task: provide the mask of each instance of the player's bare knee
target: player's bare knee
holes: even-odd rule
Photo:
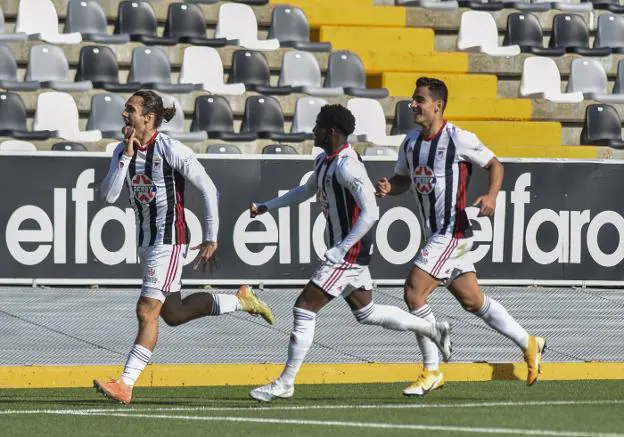
[[[476,300],[469,298],[463,298],[465,299],[459,301],[463,309],[468,312],[473,313],[474,313],[478,312],[480,308],[476,301]]]

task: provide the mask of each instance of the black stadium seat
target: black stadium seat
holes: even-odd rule
[[[552,34],[549,43],[549,47],[561,48],[565,48],[566,52],[578,54],[582,56],[608,56],[612,51],[608,48],[589,48],[589,30],[582,16],[578,14],[558,14],[553,17],[552,30]]]
[[[228,79],[228,83],[244,83],[247,91],[253,91],[264,94],[286,95],[293,93],[293,88],[289,86],[274,87],[270,85],[270,72],[269,65],[264,55],[260,51],[246,50],[236,50],[232,56],[232,69]]]
[[[138,82],[123,84],[119,84],[119,67],[114,53],[110,47],[95,45],[88,45],[81,48],[79,58],[78,68],[76,72],[75,81],[88,80],[92,82],[94,88],[99,88],[114,92],[133,92],[141,89],[141,84]]]
[[[116,23],[114,34],[126,34],[130,35],[130,39],[148,45],[173,45],[178,43],[177,38],[169,37],[161,37],[157,36],[157,20],[153,9],[149,2],[141,0],[127,0],[119,3]]]
[[[168,8],[167,20],[165,25],[164,36],[175,38],[180,42],[195,45],[215,47],[223,47],[229,43],[226,38],[206,38],[206,19],[201,9],[196,4],[182,3],[171,3]]]
[[[543,48],[543,32],[539,20],[534,14],[522,12],[508,14],[507,21],[506,30],[503,42],[503,46],[512,45],[519,45],[523,53],[531,53],[536,55],[551,56],[561,56],[566,53],[564,48]]]
[[[624,148],[624,143],[622,140],[622,124],[618,114],[615,108],[609,105],[600,104],[587,105],[584,123],[581,134],[580,141],[582,145],[591,145],[606,146],[616,148]]]
[[[237,133],[234,132],[234,116],[228,100],[222,96],[216,95],[204,95],[196,98],[194,110],[190,130],[192,132],[203,131],[207,132],[209,138],[214,138],[221,139],[225,141],[254,141],[257,137],[255,132]]]
[[[246,100],[245,111],[241,128],[241,132],[251,132],[255,133],[261,138],[268,138],[277,141],[281,141],[300,142],[306,139],[305,133],[284,133],[284,118],[281,106],[277,99],[271,96],[251,96]]]

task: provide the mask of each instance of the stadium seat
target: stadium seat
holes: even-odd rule
[[[395,0],[395,4],[398,6],[415,7],[421,7],[426,9],[437,10],[444,10],[448,11],[457,9],[460,6],[456,0]]]
[[[395,114],[391,130],[391,135],[406,134],[417,127],[414,121],[414,115],[412,110],[410,106],[411,104],[411,100],[402,100],[397,102],[395,106]]]
[[[80,152],[84,152],[88,151],[86,147],[82,144],[78,142],[65,141],[63,142],[59,142],[52,145],[51,150],[54,151]]]
[[[17,76],[17,62],[13,53],[8,47],[0,44],[0,88],[15,91],[33,91],[40,88],[40,83],[37,81],[30,81],[28,82],[18,81]]]
[[[616,15],[612,13],[606,13],[599,16],[596,35],[593,46],[595,48],[610,48],[612,53],[624,54],[624,17],[620,15]]]
[[[566,92],[579,92],[583,93],[585,99],[606,102],[607,98],[613,103],[617,102],[624,103],[624,99],[620,100],[615,96],[607,92],[608,81],[606,73],[601,63],[593,59],[581,58],[577,58],[572,60],[570,68],[570,75],[567,85]]]
[[[616,76],[612,92],[614,94],[624,94],[624,60],[620,59],[618,62]]]
[[[553,17],[552,28],[552,33],[549,42],[549,47],[564,48],[569,53],[575,53],[584,56],[608,56],[611,52],[610,48],[589,48],[589,30],[582,16],[577,14],[558,14]]]
[[[234,141],[239,142],[256,140],[257,135],[251,132],[243,133],[234,133],[234,116],[228,100],[222,96],[216,95],[204,95],[196,97],[192,120],[190,128],[191,132],[200,131],[206,132],[209,138],[214,138],[221,139],[225,141]]]
[[[81,34],[83,40],[95,42],[103,44],[125,44],[129,42],[130,38],[128,34],[108,34],[107,29],[107,21],[106,16],[100,4],[95,0],[70,0],[67,6],[67,14],[65,20],[64,33],[71,33],[77,32]]]
[[[269,40],[274,38],[279,41],[281,47],[291,47],[299,50],[321,52],[331,51],[331,43],[327,42],[310,42],[310,31],[308,21],[304,11],[300,8],[283,5],[276,5],[273,9],[271,23],[268,36]]]
[[[493,17],[490,13],[482,11],[467,11],[461,14],[460,26],[457,41],[457,49],[461,51],[476,52],[485,53],[492,56],[514,56],[520,53],[519,45],[499,46],[498,41],[498,32],[496,23]]]
[[[298,154],[297,150],[293,147],[289,145],[285,144],[273,144],[265,146],[262,150],[262,154],[291,155],[296,155]]]
[[[201,84],[204,90],[214,94],[233,95],[240,95],[245,93],[245,84],[239,83],[224,84],[223,79],[224,75],[223,66],[220,55],[215,49],[211,47],[192,46],[185,48],[184,52],[180,74],[180,83]]]
[[[293,92],[293,88],[289,86],[282,86],[274,87],[270,85],[270,72],[269,65],[265,57],[261,52],[248,50],[238,50],[233,53],[231,63],[232,65],[228,83],[243,83],[247,91],[253,91],[264,94],[268,94],[285,95]]]
[[[0,151],[5,152],[36,152],[37,150],[34,144],[27,141],[17,140],[7,140],[0,143]]]
[[[189,3],[206,4],[214,4],[219,2],[219,0],[185,0]]]
[[[211,154],[242,154],[241,150],[235,145],[229,144],[211,144],[213,145],[208,145],[206,149],[206,153]]]
[[[386,119],[381,105],[377,100],[362,98],[355,98],[347,101],[347,107],[353,114],[356,120],[354,133],[352,135],[354,140],[371,142],[378,145],[389,145],[396,146],[400,145],[405,136],[401,134],[389,136],[386,133]]]
[[[164,36],[175,38],[180,42],[199,46],[222,47],[228,44],[237,44],[233,41],[229,41],[225,38],[207,38],[206,19],[201,9],[196,4],[180,3],[171,3],[168,8],[167,20],[165,25]]]
[[[173,96],[159,93],[163,101],[163,106],[168,107],[175,106],[176,110],[172,119],[168,123],[164,120],[159,130],[175,139],[176,139],[182,142],[198,142],[205,141],[208,137],[206,131],[185,131],[184,122],[184,114],[181,103]]]
[[[609,105],[603,104],[593,104],[586,107],[585,116],[583,127],[581,132],[580,141],[581,145],[593,145],[606,146],[616,148],[624,148],[624,143],[622,140],[622,124],[619,116],[615,108]]]
[[[130,35],[130,39],[148,45],[173,45],[178,43],[178,39],[173,37],[161,37],[157,36],[157,22],[154,10],[149,2],[141,0],[126,0],[119,3],[116,23],[114,33],[117,34],[126,34]]]
[[[620,4],[619,0],[581,0],[582,3],[588,2],[592,4],[594,10],[607,10],[614,13],[624,13],[624,7]]]
[[[1,6],[0,9],[0,42],[21,41],[28,39],[28,35],[24,33],[13,33],[11,34],[5,33],[5,20],[3,11]]]
[[[495,1],[465,0],[458,0],[459,7],[468,8],[475,11],[485,11],[489,12],[500,11],[504,6],[503,2]]]
[[[56,132],[56,136],[70,141],[85,142],[95,142],[101,140],[102,137],[100,131],[80,131],[78,110],[75,102],[73,98],[70,94],[62,92],[45,92],[38,95],[36,110],[33,125],[33,130],[50,130]]]
[[[115,142],[110,142],[106,145],[105,152],[111,154],[113,153],[119,144],[119,141],[113,141]]]
[[[118,94],[103,93],[94,95],[91,100],[91,104],[90,113],[87,121],[86,130],[99,130],[104,138],[112,138],[122,140],[123,138],[122,129],[125,125],[121,114],[124,111],[126,100]]]
[[[189,93],[197,89],[201,89],[201,84],[175,84],[171,83],[171,67],[167,56],[161,48],[154,46],[149,47],[135,47],[132,52],[131,66],[128,78],[129,83],[139,82],[143,88],[148,88],[160,91],[166,93]]]
[[[301,133],[284,133],[284,118],[281,106],[278,100],[271,96],[252,96],[247,98],[245,105],[245,110],[241,127],[241,132],[251,132],[255,133],[261,138],[266,138],[277,141],[300,142],[306,140],[306,135]]]
[[[38,44],[31,47],[29,55],[29,59],[25,79],[27,81],[36,81],[40,82],[42,88],[51,88],[61,91],[74,92],[87,91],[93,88],[92,82],[85,80],[75,82],[70,79],[69,72],[69,64],[64,51],[58,46],[46,44]]]
[[[315,96],[336,96],[343,95],[343,87],[329,88],[322,87],[321,71],[317,61],[314,55],[310,53],[302,51],[292,50],[285,53],[283,59],[278,86],[289,86],[293,87],[293,92],[301,92]]]
[[[507,18],[506,30],[503,42],[503,46],[510,45],[519,45],[521,52],[545,56],[561,56],[566,53],[564,48],[547,48],[543,47],[543,31],[538,19],[534,14],[521,12],[509,14]]]
[[[15,93],[0,92],[0,136],[5,137],[12,137],[17,139],[34,140],[45,140],[51,137],[54,133],[48,130],[32,131],[28,131],[27,126],[27,115],[26,108],[23,101],[19,95]]]
[[[291,125],[291,133],[305,133],[308,138],[313,138],[313,130],[316,123],[316,119],[320,109],[328,103],[326,100],[315,97],[300,97],[297,101],[295,108],[295,111],[293,121]]]
[[[363,65],[359,57],[355,54],[349,51],[336,51],[331,54],[329,58],[327,71],[324,84],[325,88],[342,88],[346,94],[358,97],[382,99],[388,96],[388,89],[382,88],[370,89],[366,88],[366,76]]]
[[[79,44],[82,40],[81,34],[77,32],[60,34],[58,29],[59,27],[58,16],[54,5],[51,0],[20,0],[19,4],[15,29],[15,33],[25,33],[31,38],[36,38],[52,44]]]
[[[364,156],[381,156],[398,157],[397,149],[385,146],[372,146],[366,148],[364,152]]]
[[[119,67],[114,53],[110,47],[98,45],[88,45],[82,47],[80,51],[79,60],[75,78],[76,81],[88,80],[92,83],[94,88],[99,88],[114,92],[133,92],[141,89],[141,83],[136,82],[124,84],[119,84]]]
[[[215,34],[216,38],[225,38],[231,40],[238,40],[240,45],[245,48],[252,50],[277,50],[280,45],[277,39],[258,40],[258,26],[255,14],[252,8],[246,4],[228,3],[223,3],[219,9],[217,25]]]
[[[561,93],[561,80],[560,73],[556,64],[551,58],[543,57],[531,57],[524,60],[520,89],[520,95],[524,97],[545,99],[557,103],[577,103],[583,100],[583,94],[579,92],[573,93]]]
[[[255,6],[261,6],[265,5],[269,3],[269,0],[236,0],[237,2]]]

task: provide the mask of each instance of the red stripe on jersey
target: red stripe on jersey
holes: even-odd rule
[[[176,232],[176,242],[179,244],[186,244],[186,223],[184,217],[184,206],[182,197],[184,188],[184,182],[177,172],[175,175],[176,181],[175,188],[176,186],[176,194],[175,192],[176,200],[176,220],[175,224]]]
[[[456,203],[454,238],[464,238],[465,224],[463,218],[465,214],[467,189],[468,169],[468,163],[463,161],[458,163],[459,170],[458,183],[458,187]]]

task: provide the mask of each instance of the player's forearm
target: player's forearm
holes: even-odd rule
[[[131,158],[123,154],[120,158],[112,162],[108,173],[101,184],[100,191],[101,196],[107,203],[114,203],[118,198],[122,190],[127,173]]]
[[[186,176],[189,181],[200,191],[204,206],[203,225],[203,241],[217,241],[219,225],[218,198],[218,190],[213,182],[199,162],[195,161],[188,164],[188,172]]]
[[[394,175],[389,181],[391,188],[387,195],[399,195],[404,193],[410,188],[411,182],[409,177],[405,176]]]
[[[362,210],[354,226],[340,244],[340,246],[346,253],[370,231],[378,219],[379,215],[377,206],[376,205],[369,207]]]
[[[502,164],[497,158],[493,158],[489,164],[487,168],[489,173],[489,177],[488,196],[496,198],[502,186],[504,175],[504,168]]]
[[[314,193],[314,187],[310,184],[306,183],[306,184],[292,189],[283,195],[264,202],[259,202],[266,206],[268,210],[272,210],[277,209],[295,204],[298,204],[303,202],[310,198]]]

